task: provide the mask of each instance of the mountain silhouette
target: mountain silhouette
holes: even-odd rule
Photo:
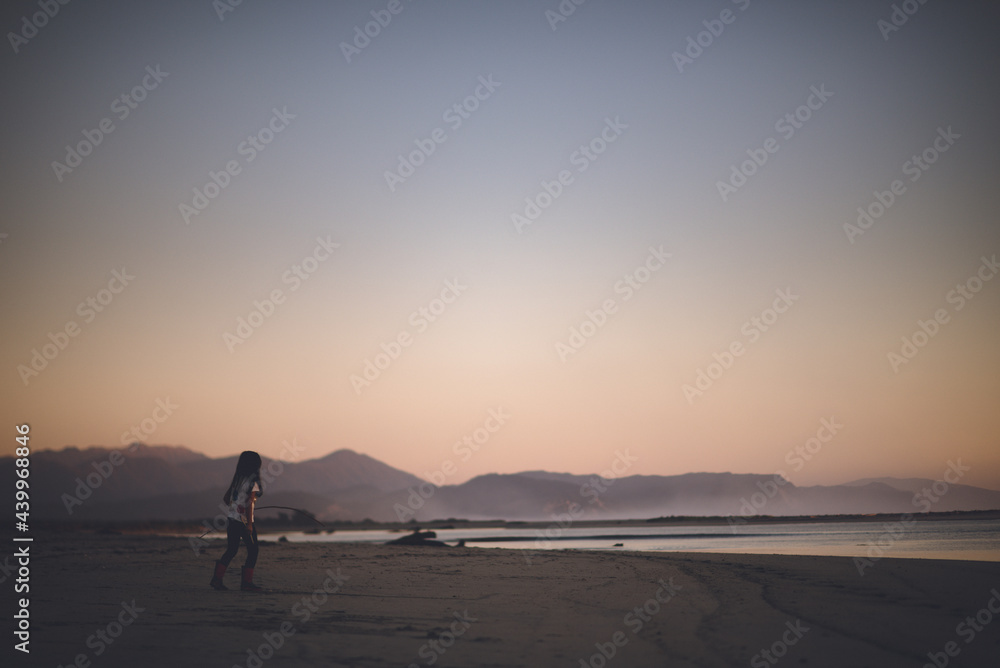
[[[482,475],[460,484],[437,487],[416,476],[349,449],[340,449],[319,458],[293,462],[263,459],[264,505],[283,505],[306,509],[325,520],[425,521],[450,518],[523,520],[584,519],[639,519],[668,516],[720,516],[857,514],[1000,509],[1000,492],[961,484],[946,484],[928,479],[869,478],[832,486],[797,486],[775,475],[701,472],[670,476],[633,475],[616,479],[542,471]],[[222,496],[235,468],[236,456],[213,458],[181,446],[135,444],[121,449],[98,447],[38,451],[31,454],[32,518],[56,520],[198,520],[219,514]],[[14,457],[0,457],[0,474],[13,476]]]

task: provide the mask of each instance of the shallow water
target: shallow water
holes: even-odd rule
[[[897,520],[884,522],[839,522],[747,524],[743,525],[588,527],[561,526],[555,523],[543,528],[484,528],[436,530],[438,540],[451,543],[464,539],[468,546],[519,549],[578,549],[601,550],[676,551],[837,556],[927,558],[990,561],[1000,561],[1000,520],[922,520],[905,524]],[[284,536],[295,542],[352,542],[379,543],[399,538],[404,532],[375,531],[338,531],[332,534],[276,533],[273,537]]]

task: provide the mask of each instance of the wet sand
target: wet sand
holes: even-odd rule
[[[924,666],[931,651],[955,666],[994,666],[1000,647],[1000,563],[884,558],[860,574],[850,558],[723,554],[555,551],[531,553],[530,565],[518,550],[264,542],[254,578],[269,591],[259,595],[238,591],[242,549],[226,574],[227,592],[208,587],[215,558],[224,550],[219,540],[197,555],[186,538],[67,533],[36,535],[31,547],[31,656],[18,655],[10,665],[67,666],[342,666],[793,666]]]

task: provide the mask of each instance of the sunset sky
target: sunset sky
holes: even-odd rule
[[[277,458],[294,438],[305,460],[347,447],[423,477],[454,462],[450,485],[484,473],[541,469],[578,473],[601,472],[628,448],[632,475],[698,472],[783,473],[796,484],[833,484],[873,476],[940,478],[952,459],[972,467],[962,482],[1000,490],[1000,271],[998,82],[1000,7],[979,2],[900,3],[916,13],[898,13],[886,2],[557,2],[241,2],[188,0],[174,3],[68,3],[49,19],[35,2],[7,2],[0,15],[4,31],[0,242],[2,414],[12,452],[15,424],[30,423],[35,448],[126,444],[135,439],[227,456],[249,448]],[[794,454],[816,436],[808,462]]]

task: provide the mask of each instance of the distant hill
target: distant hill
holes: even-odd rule
[[[841,485],[800,487],[772,475],[720,473],[693,473],[671,476],[630,476],[608,481],[595,476],[539,471],[479,476],[459,485],[433,486],[418,477],[351,450],[341,449],[319,458],[297,462],[280,462],[264,458],[264,497],[260,505],[283,505],[306,509],[322,519],[393,521],[445,519],[449,518],[525,520],[588,519],[638,519],[676,515],[713,516],[858,514],[1000,509],[1000,492],[961,484],[950,485],[936,501],[920,495],[936,481],[924,479],[870,478]],[[63,520],[198,520],[215,516],[235,467],[237,456],[214,459],[180,446],[137,444],[114,455],[120,466],[111,464],[112,449],[97,446],[33,452],[31,462],[32,517]],[[13,457],[0,457],[0,475],[13,476]]]
[[[154,458],[177,464],[182,463],[200,461],[210,461],[207,456],[182,446],[150,445],[139,443],[135,443],[125,448],[119,448],[123,453],[131,456],[145,458]],[[43,460],[57,462],[66,466],[86,465],[93,461],[107,457],[111,449],[100,446],[91,446],[85,449],[81,449],[74,446],[69,446],[61,450],[44,450],[32,452],[32,462],[36,463]]]
[[[180,446],[150,446],[139,444],[133,448],[69,447],[59,451],[43,450],[31,455],[32,517],[50,519],[130,519],[195,519],[214,516],[235,469],[237,456],[214,459]],[[279,462],[263,457],[264,505],[288,505],[305,508],[317,514],[344,512],[338,499],[349,499],[356,503],[380,497],[391,491],[420,483],[422,479],[350,450],[338,450],[322,458],[298,462]],[[0,475],[13,476],[13,457],[2,457],[0,461]]]
[[[933,501],[937,496],[935,490],[935,482],[940,487],[940,482],[931,479],[919,478],[898,478],[884,477],[880,478],[867,479],[846,483],[843,487],[868,487],[872,485],[881,485],[907,493],[912,498],[916,495],[922,495],[917,502],[921,509],[925,508],[929,503],[933,505],[932,510],[962,510],[991,503],[991,500],[1000,498],[1000,492],[962,484],[948,484],[946,491],[939,501]],[[931,494],[923,497],[925,490]],[[994,509],[992,508],[975,508],[979,509]]]
[[[937,500],[914,504],[914,493],[877,482],[860,485],[816,486],[800,487],[772,475],[720,473],[694,473],[675,476],[629,476],[614,480],[609,485],[596,476],[580,476],[533,471],[509,476],[487,476],[474,479],[461,486],[441,489],[435,496],[467,511],[463,518],[477,512],[480,518],[497,517],[489,500],[492,493],[505,498],[505,519],[537,519],[540,513],[545,518],[572,503],[579,504],[578,513],[589,519],[623,519],[657,517],[672,515],[712,516],[857,514],[886,513],[914,513],[922,511],[985,510],[1000,509],[1000,492],[963,485],[950,485],[949,490]],[[444,515],[432,512],[417,515],[418,521]],[[526,488],[531,494],[515,493]],[[935,481],[926,481],[921,490]]]
[[[882,484],[892,488],[913,493],[917,493],[924,489],[928,489],[932,487],[935,481],[930,479],[922,478],[904,478],[881,477],[877,478],[867,478],[849,482],[842,484],[845,486],[863,486],[871,484]],[[955,485],[952,487],[962,487],[962,485]]]

